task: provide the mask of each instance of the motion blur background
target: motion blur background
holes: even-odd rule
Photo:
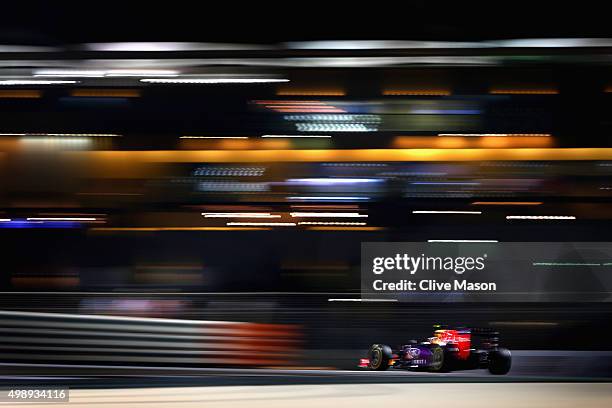
[[[201,13],[187,5],[152,4],[131,9],[107,3],[99,7],[30,3],[10,6],[0,28],[0,256],[1,361],[5,362],[243,366],[354,367],[361,352],[375,341],[393,344],[428,335],[432,323],[500,328],[503,343],[514,350],[611,351],[611,297],[594,282],[592,303],[389,303],[360,301],[360,242],[455,240],[570,242],[611,241],[612,153],[612,41],[605,15],[592,8],[588,17],[510,3],[469,12],[456,5],[417,3],[408,11],[352,5],[337,19],[315,5],[256,6],[237,5],[233,13],[214,4]],[[526,373],[565,369],[568,354],[561,353]],[[204,330],[147,318],[187,319]],[[83,315],[129,316],[128,320],[97,320]],[[208,346],[185,345],[205,332]],[[609,362],[593,375],[609,376]]]

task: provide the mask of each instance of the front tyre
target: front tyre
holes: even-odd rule
[[[382,371],[389,369],[389,363],[392,359],[393,354],[392,349],[387,345],[379,344],[375,344],[370,347],[368,354],[369,362],[369,367],[371,370]]]
[[[439,372],[444,371],[446,367],[445,364],[445,354],[443,349],[438,345],[430,345],[431,357],[431,361],[428,367],[429,371],[435,372]]]
[[[503,375],[508,373],[511,367],[511,353],[509,349],[503,348],[499,348],[489,352],[489,361],[488,368],[490,373],[496,375]]]

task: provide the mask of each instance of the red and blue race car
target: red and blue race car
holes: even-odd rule
[[[420,342],[413,340],[406,345],[401,346],[394,350],[390,346],[383,344],[375,344],[370,347],[367,358],[360,359],[359,367],[375,370],[385,370],[389,368],[422,369],[434,372],[443,372],[461,369],[468,369],[487,368],[491,374],[502,375],[508,373],[511,367],[511,351],[499,346],[499,333],[491,329],[465,328],[450,329],[435,325],[434,335]]]

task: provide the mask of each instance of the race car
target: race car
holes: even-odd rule
[[[400,346],[395,350],[384,344],[374,344],[370,347],[367,358],[360,359],[359,367],[378,371],[390,368],[405,369],[418,369],[436,372],[445,372],[454,370],[467,369],[487,368],[491,374],[500,375],[507,374],[511,367],[511,352],[506,348],[499,347],[499,333],[491,329],[465,328],[459,328],[451,329],[436,325],[434,335],[422,341],[411,340],[408,344]]]

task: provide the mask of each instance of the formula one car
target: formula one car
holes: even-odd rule
[[[390,346],[382,344],[375,344],[370,347],[367,358],[360,359],[359,367],[374,370],[385,370],[389,368],[410,369],[420,369],[435,372],[445,372],[454,370],[467,369],[487,368],[491,374],[503,375],[509,372],[511,365],[511,351],[498,346],[499,333],[493,330],[473,328],[469,329],[462,328],[450,329],[437,325],[434,332],[434,336],[419,342],[412,340],[406,345],[400,346],[394,351]]]

